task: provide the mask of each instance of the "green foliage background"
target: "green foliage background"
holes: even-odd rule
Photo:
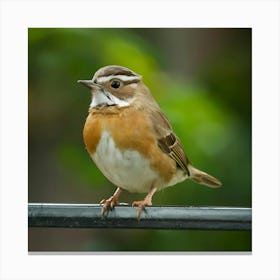
[[[77,79],[90,79],[98,68],[113,64],[125,66],[142,75],[143,79],[170,120],[176,133],[180,137],[188,156],[194,165],[220,179],[223,183],[223,187],[215,190],[198,185],[188,180],[158,193],[153,198],[154,205],[251,206],[251,29],[79,29],[31,28],[28,32],[29,149],[29,202],[97,203],[102,199],[110,196],[116,188],[101,173],[92,162],[84,147],[82,136],[82,131],[90,100],[90,94],[86,89],[77,83]],[[144,230],[127,230],[45,229],[29,229],[29,250],[36,251],[251,251],[251,232]],[[143,195],[124,193],[121,200],[127,202],[142,199]]]

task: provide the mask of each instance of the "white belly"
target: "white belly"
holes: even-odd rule
[[[136,151],[128,150],[123,151],[123,150],[117,148],[108,131],[104,131],[95,152],[91,157],[95,163],[105,176],[115,185],[131,192],[148,192],[152,186],[162,188],[162,182],[157,172],[151,169],[149,160]]]

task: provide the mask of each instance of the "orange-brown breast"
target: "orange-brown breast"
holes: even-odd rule
[[[157,144],[157,140],[152,126],[145,114],[144,111],[136,111],[130,108],[122,108],[110,107],[96,110],[91,110],[88,116],[85,124],[83,133],[85,145],[89,154],[93,155],[95,152],[103,131],[105,130],[110,133],[110,134],[114,140],[116,146],[121,149],[126,149],[135,150],[151,160],[151,167],[159,173],[166,183],[176,174],[176,162],[172,159],[159,148]]]

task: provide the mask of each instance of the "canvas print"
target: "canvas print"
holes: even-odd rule
[[[29,211],[28,252],[187,252],[251,252],[251,228],[250,223],[252,184],[251,170],[252,166],[251,115],[252,111],[251,64],[251,28],[28,28],[28,193]]]

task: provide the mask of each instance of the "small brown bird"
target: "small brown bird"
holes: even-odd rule
[[[122,190],[147,194],[144,200],[133,202],[132,206],[138,206],[137,218],[140,219],[143,208],[152,204],[152,197],[155,192],[183,181],[188,178],[198,183],[214,188],[221,187],[221,182],[212,176],[192,166],[183,149],[181,142],[174,132],[167,118],[160,108],[148,89],[142,81],[142,77],[128,68],[113,65],[101,68],[95,74],[92,80],[81,80],[77,81],[90,88],[92,99],[83,132],[84,141],[88,152],[95,163],[107,179],[118,187],[113,196],[100,202],[104,206],[101,214],[103,218],[114,206],[119,204],[119,196]]]

